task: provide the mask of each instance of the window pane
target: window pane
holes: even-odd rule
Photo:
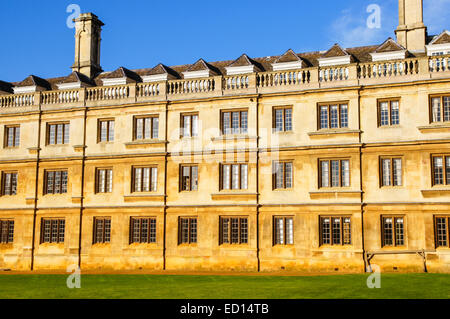
[[[334,187],[339,187],[339,181],[340,177],[339,173],[340,169],[339,164],[340,164],[338,160],[335,160],[331,161],[331,186]]]
[[[293,177],[292,170],[293,170],[292,163],[285,163],[285,179],[286,177],[285,183],[285,187],[288,188],[292,188],[292,181]]]
[[[145,118],[144,121],[144,139],[150,139],[152,138],[151,133],[152,135],[152,118]]]
[[[241,111],[241,132],[242,134],[246,134],[248,131],[248,113],[247,111],[243,111],[242,113]]]
[[[329,187],[329,162],[327,161],[322,161],[321,164],[321,186],[324,187]]]
[[[392,218],[384,218],[383,221],[383,242],[385,246],[392,246],[393,244],[393,227]]]
[[[191,135],[191,116],[184,116],[183,119],[183,136],[186,137],[190,137]]]
[[[56,138],[56,144],[63,144],[63,132],[64,126],[63,124],[59,124],[57,125]]]
[[[240,180],[239,177],[240,169],[239,165],[232,165],[232,189],[234,189],[235,190],[240,188],[239,185]]]
[[[194,166],[192,168],[192,190],[197,190],[198,188],[198,167]]]
[[[142,169],[140,168],[135,168],[135,183],[134,187],[136,192],[141,192],[142,190]]]
[[[437,241],[436,245],[439,247],[445,247],[448,245],[447,240],[447,218],[436,218],[436,237]]]
[[[4,195],[11,195],[11,181],[12,177],[11,174],[4,174],[4,182],[3,188],[4,186],[4,192],[3,190]]]
[[[450,157],[446,157],[445,160],[446,158],[446,184],[449,185],[450,185]]]
[[[149,243],[156,243],[156,220],[157,219],[153,218],[151,219],[150,220],[149,237]]]
[[[345,187],[349,187],[350,185],[350,175],[349,162],[348,160],[344,160],[341,162],[342,170],[342,186]]]
[[[16,147],[20,145],[20,127],[15,127],[15,137],[14,146],[16,146]]]
[[[151,170],[151,190],[152,192],[156,192],[157,190],[158,173],[158,169],[155,167],[154,166]]]
[[[142,169],[143,173],[142,175],[143,181],[143,187],[142,191],[147,192],[151,191],[150,190],[150,168],[147,167]]]
[[[61,193],[67,193],[68,177],[68,172],[66,171],[62,171],[61,174]]]
[[[343,227],[343,244],[346,245],[350,245],[351,243],[351,219],[349,218],[344,218]]]
[[[248,242],[248,219],[246,218],[241,218],[240,221],[240,243],[243,244],[247,244]]]
[[[321,106],[320,109],[320,129],[324,129],[328,128],[328,121],[329,123],[328,116],[328,107],[326,106]]]
[[[222,243],[226,244],[230,243],[229,238],[229,229],[230,219],[228,218],[223,218],[222,221]]]
[[[380,105],[380,124],[381,126],[385,126],[389,125],[389,103],[387,102],[381,102]]]
[[[432,101],[432,122],[439,122],[442,120],[441,115],[441,99],[440,97],[438,98],[433,98]]]
[[[382,169],[383,177],[382,175],[383,186],[391,186],[391,160],[389,159],[383,159],[382,162]]]
[[[443,97],[444,109],[444,121],[450,121],[450,97]]]
[[[61,172],[54,172],[55,180],[55,185],[54,192],[55,194],[59,194],[61,190]]]
[[[289,109],[285,109],[285,131],[292,131],[292,109],[288,108]]]
[[[197,243],[197,220],[196,218],[192,218],[191,220],[190,218],[190,231],[189,229],[190,235],[190,239],[189,237],[190,243]]]
[[[330,110],[331,116],[331,128],[338,128],[338,107],[337,105],[333,105],[329,108],[331,108],[331,112]]]
[[[435,157],[433,158],[434,178],[434,184],[437,185],[442,185],[444,184],[443,175],[443,158],[441,157]]]
[[[331,243],[330,226],[330,218],[323,218],[322,221],[322,244],[329,244]]]
[[[17,173],[12,173],[11,176],[11,182],[10,195],[17,195],[17,175],[18,177]]]
[[[276,132],[280,132],[283,131],[283,110],[281,109],[276,109],[275,112],[275,130]]]
[[[12,128],[7,128],[7,146],[10,147],[14,146],[14,128],[10,127]]]
[[[64,139],[63,143],[66,144],[70,143],[69,142],[70,128],[70,124],[65,124],[63,125],[64,127]]]
[[[286,223],[286,244],[293,244],[293,218],[287,218],[285,219]]]
[[[227,113],[223,113],[223,133],[226,134],[230,134],[231,132],[231,121],[230,116],[231,116],[229,112],[225,112]]]
[[[248,166],[246,165],[241,165],[241,189],[247,189],[248,187]]]
[[[284,245],[284,219],[282,218],[276,218],[275,220],[276,238],[276,244]]]
[[[192,118],[192,136],[198,136],[198,130],[199,132],[198,123],[198,115],[193,115]]]
[[[50,125],[49,128],[49,144],[51,145],[55,144],[55,134],[56,126],[54,125]]]
[[[339,218],[333,218],[332,238],[333,242],[331,243],[339,245],[341,244],[341,219]]]
[[[53,194],[54,192],[54,172],[47,172],[47,194]]]
[[[232,218],[231,221],[231,243],[234,244],[238,244],[239,242],[239,219],[237,218]]]
[[[238,134],[240,130],[239,129],[239,122],[240,112],[232,112],[232,134]]]
[[[136,120],[136,128],[135,135],[136,139],[142,139],[144,138],[143,134],[143,130],[144,120],[145,119],[139,118],[137,119]]]
[[[112,170],[107,170],[107,175],[106,188],[106,192],[112,192],[112,178],[113,178],[112,174]]]
[[[229,165],[223,165],[222,180],[222,186],[224,190],[229,190],[231,185],[230,184],[230,180],[231,166]]]
[[[284,187],[284,163],[276,163],[276,188],[279,189],[283,189]]]
[[[396,224],[395,231],[396,241],[396,245],[403,246],[404,244],[404,229],[403,218],[396,218],[395,220]]]
[[[401,186],[402,184],[402,160],[400,159],[393,159],[393,174],[394,174],[393,178],[393,182],[394,186]]]
[[[340,127],[344,128],[348,127],[348,105],[341,105],[340,108]]]
[[[105,176],[105,170],[98,170],[98,192],[102,193],[105,192],[105,183],[106,185]]]
[[[152,120],[152,134],[151,138],[155,139],[159,138],[159,119],[158,117],[154,117]]]
[[[114,141],[114,132],[115,122],[113,121],[109,121],[109,133],[108,140],[110,141]]]
[[[101,129],[100,130],[100,141],[102,142],[107,141],[108,126],[108,122],[104,121],[100,122]]]
[[[391,104],[391,125],[399,125],[399,102],[397,101],[393,101]]]

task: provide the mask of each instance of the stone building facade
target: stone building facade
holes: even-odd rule
[[[160,64],[150,69],[131,70],[121,67],[112,72],[103,72],[100,63],[101,22],[94,14],[83,14],[76,20],[75,61],[68,76],[49,79],[30,76],[21,82],[0,82],[0,171],[2,177],[0,203],[0,268],[17,270],[64,269],[74,264],[84,269],[212,270],[229,271],[341,271],[362,272],[375,263],[384,271],[413,271],[450,272],[450,34],[447,30],[436,36],[428,35],[422,20],[422,0],[399,0],[400,21],[396,38],[371,46],[344,49],[337,44],[325,51],[299,53],[289,50],[279,56],[251,58],[244,54],[236,60],[209,62],[200,59],[195,64],[170,67]]]

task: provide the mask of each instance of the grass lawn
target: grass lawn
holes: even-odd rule
[[[369,289],[366,285],[368,274],[357,274],[353,275],[315,276],[208,276],[176,275],[81,275],[81,289],[68,289],[66,285],[67,275],[0,275],[0,299],[29,299],[39,298],[86,299],[124,299],[128,298],[147,299],[262,299],[271,298],[275,299],[358,298],[393,298],[410,299],[427,298],[450,299],[450,274],[381,274],[381,289]]]

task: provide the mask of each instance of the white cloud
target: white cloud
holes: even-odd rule
[[[338,18],[331,24],[330,41],[336,42],[340,44],[344,47],[350,47],[368,45],[379,44],[391,36],[392,38],[394,29],[392,12],[382,7],[381,14],[381,28],[369,28],[367,25],[367,20],[371,13],[366,13],[366,7],[362,8],[358,8],[359,13],[355,13],[355,8],[342,10],[339,18]]]

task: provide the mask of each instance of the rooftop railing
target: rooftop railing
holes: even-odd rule
[[[103,86],[66,90],[35,92],[36,93],[0,95],[0,108],[11,113],[11,108],[15,108],[47,106],[51,108],[66,106],[70,107],[79,106],[117,105],[128,103],[173,100],[185,100],[237,94],[265,94],[334,87],[342,87],[360,85],[375,85],[414,81],[420,81],[438,78],[450,78],[450,55],[410,58],[401,60],[373,62],[338,66],[316,67],[294,70],[267,72],[261,72],[241,75],[217,76],[207,78],[161,81],[162,82],[130,84],[115,86]]]

